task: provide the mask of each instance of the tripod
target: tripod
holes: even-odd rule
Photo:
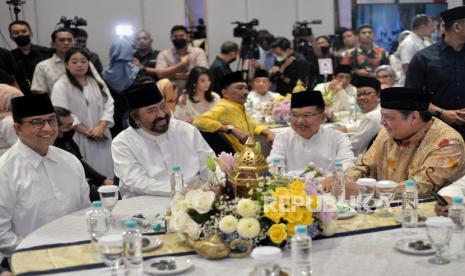
[[[13,6],[13,11],[15,15],[15,19],[16,21],[19,20],[19,16],[18,16],[21,11],[21,8],[20,8],[24,3],[25,5],[25,0],[10,0],[5,3],[9,5],[10,13],[10,17],[11,15],[11,9]]]
[[[258,44],[254,35],[249,37],[244,37],[242,40],[240,50],[240,57],[238,62],[236,71],[240,71],[244,79],[248,81],[252,79],[254,71],[250,61],[253,59],[259,59],[259,53]]]

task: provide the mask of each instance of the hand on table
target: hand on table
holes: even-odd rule
[[[439,216],[448,216],[448,210],[449,208],[452,204],[452,198],[447,196],[443,196],[443,197],[448,203],[448,205],[446,206],[440,206],[437,202],[435,205],[435,209],[434,207],[435,213]]]

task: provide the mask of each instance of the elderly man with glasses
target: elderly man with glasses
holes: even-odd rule
[[[336,161],[342,162],[345,168],[350,167],[354,156],[351,150],[351,146],[350,141],[346,134],[330,128],[320,126],[325,119],[324,111],[325,105],[321,92],[317,91],[305,91],[292,94],[291,101],[291,128],[277,135],[270,154],[270,158],[280,158],[284,160],[288,171],[294,171],[303,172],[311,161],[315,166],[329,172],[333,170]]]
[[[41,226],[55,219],[88,207],[90,203],[89,198],[89,189],[81,163],[72,154],[52,146],[58,134],[57,119],[48,94],[15,97],[11,102],[14,127],[19,139],[0,159],[0,254],[10,255],[23,238]]]

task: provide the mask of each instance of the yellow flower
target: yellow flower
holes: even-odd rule
[[[291,190],[292,191],[304,191],[305,187],[305,185],[302,181],[298,180],[294,180],[289,186],[289,187]]]
[[[295,211],[291,212],[286,212],[284,216],[284,219],[289,222],[292,223],[298,223],[302,220],[303,216],[303,209],[300,207],[294,207],[295,209]]]
[[[307,211],[308,210],[303,210],[303,215],[302,219],[299,223],[299,224],[306,225],[310,225],[312,224],[314,220],[311,212]]]
[[[279,187],[274,191],[273,196],[277,198],[284,196],[288,197],[290,195],[290,191],[287,188],[283,187]]]
[[[279,223],[280,219],[284,216],[284,213],[280,212],[279,206],[278,202],[274,202],[266,206],[265,207],[265,213],[264,211],[265,216],[271,220],[276,223]]]
[[[281,244],[283,241],[287,239],[287,229],[286,225],[281,223],[282,224],[274,224],[270,227],[268,231],[268,235],[273,243],[277,244]]]
[[[287,232],[288,236],[293,236],[295,233],[295,228],[296,224],[292,223],[288,223],[287,226]]]

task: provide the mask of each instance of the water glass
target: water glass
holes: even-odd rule
[[[117,203],[119,194],[118,191],[119,191],[119,187],[115,185],[101,185],[98,190],[103,207],[108,211],[111,213],[114,207]]]
[[[375,179],[371,178],[360,178],[356,180],[356,184],[358,185],[360,193],[359,196],[359,204],[358,204],[361,209],[367,212],[371,211],[371,210],[370,206],[374,205],[369,203],[374,199],[374,193],[376,186],[377,182]]]
[[[122,262],[123,254],[123,240],[122,235],[107,235],[102,237],[99,241],[100,249],[103,262],[110,268],[111,274],[112,276],[116,276],[118,268]]]
[[[376,190],[379,196],[379,200],[380,202],[377,206],[377,208],[381,208],[380,209],[379,215],[383,216],[388,217],[392,216],[392,209],[390,206],[391,201],[394,197],[398,185],[396,182],[388,180],[381,180],[383,181],[378,181],[376,185]]]
[[[434,258],[430,259],[429,262],[433,264],[447,264],[451,261],[444,257],[444,253],[445,249],[448,245],[451,238],[451,230],[454,225],[452,219],[445,217],[432,217],[427,219],[425,223],[426,225],[427,235],[432,245],[436,250],[436,254]]]

